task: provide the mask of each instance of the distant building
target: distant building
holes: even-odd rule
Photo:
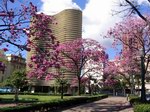
[[[4,80],[6,69],[6,57],[3,50],[0,50],[0,82]]]
[[[81,38],[82,32],[82,12],[80,10],[76,9],[67,9],[60,12],[55,15],[53,15],[57,24],[50,24],[49,26],[51,29],[53,34],[60,43],[64,43],[70,41],[72,41],[78,38]],[[34,78],[31,82],[33,86],[32,90],[36,92],[37,91],[43,91],[43,90],[48,92],[49,90],[49,86],[55,87],[54,80],[46,81],[45,80],[45,76],[43,76],[41,80],[38,80]],[[30,59],[33,54],[36,54],[36,50],[33,48],[31,48],[31,51],[27,53],[27,65],[30,63]],[[66,72],[65,75],[68,79],[72,79],[72,76],[75,74],[71,72]],[[40,43],[40,47],[45,47],[45,43],[49,42],[47,41],[41,42],[40,40],[36,40],[35,43]],[[28,71],[33,70],[27,66],[27,70]],[[36,37],[31,37],[31,39],[34,39]]]
[[[25,58],[22,57],[21,54],[17,55],[10,54],[6,54],[6,56],[5,54],[3,58],[3,62],[5,66],[5,67],[4,71],[0,71],[1,72],[0,77],[0,82],[4,81],[5,79],[11,75],[14,71],[19,69],[19,70],[27,68],[26,67],[26,62]]]

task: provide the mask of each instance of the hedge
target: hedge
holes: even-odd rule
[[[134,108],[134,112],[150,112],[150,104],[138,104],[140,105],[135,105]]]
[[[129,99],[130,104],[133,105],[140,104],[141,102],[140,103],[140,98],[137,96],[130,96]]]
[[[129,99],[131,106],[132,104],[134,108],[134,112],[150,112],[150,102],[145,102],[144,104],[140,101],[140,97],[136,96],[130,96],[130,101]]]
[[[32,105],[22,106],[10,107],[4,108],[0,108],[0,112],[34,112],[38,111],[43,112],[47,112],[51,110],[51,111],[53,110],[60,109],[62,108],[71,106],[81,104],[90,102],[102,99],[108,97],[108,95],[97,95],[95,96],[85,96],[75,97],[67,99],[63,99],[63,100],[61,99],[57,100],[53,100],[49,102],[45,102],[47,103],[43,102],[33,103]]]

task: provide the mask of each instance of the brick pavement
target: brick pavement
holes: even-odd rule
[[[90,103],[89,103],[82,105],[78,106],[68,109],[61,111],[56,111],[59,112],[133,112],[133,108],[131,107],[129,103],[126,99],[126,97],[110,97],[97,101]]]

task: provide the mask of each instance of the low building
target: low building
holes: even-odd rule
[[[21,54],[17,55],[10,54],[6,54],[5,56],[4,54],[2,58],[1,56],[1,63],[4,64],[4,69],[0,71],[0,82],[1,82],[11,75],[14,71],[20,69],[18,70],[22,69],[25,69],[26,67],[26,62],[25,58],[22,57]],[[3,68],[2,66],[1,68]]]

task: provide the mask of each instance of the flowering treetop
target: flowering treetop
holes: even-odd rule
[[[116,46],[120,44],[121,44],[123,48],[122,51],[121,56],[122,54],[122,59],[123,59],[129,62],[130,64],[132,61],[133,60],[140,60],[141,53],[140,53],[142,50],[142,56],[144,57],[145,61],[145,70],[146,72],[150,61],[150,37],[149,39],[150,33],[150,28],[148,24],[146,22],[139,18],[135,17],[130,17],[128,18],[127,18],[123,21],[115,25],[115,27],[109,30],[108,33],[107,37],[115,39],[114,40],[113,45]],[[149,19],[149,16],[147,16],[147,19]]]
[[[129,49],[136,50],[142,49],[146,51],[145,53],[149,52],[150,50],[150,45],[149,47],[150,41],[150,37],[149,39],[150,32],[150,28],[149,28],[147,23],[139,18],[135,17],[130,17],[128,18],[127,18],[123,21],[119,23],[116,24],[114,28],[113,28],[108,31],[108,35],[110,38],[114,38],[114,42],[113,45],[118,45],[119,43],[123,45],[125,49]]]
[[[29,37],[28,42],[28,48],[31,49],[32,52],[36,52],[30,57],[30,63],[28,63],[29,68],[31,68],[31,69],[28,75],[30,76],[28,77],[34,77],[41,78],[42,76],[46,76],[46,79],[51,77],[53,75],[49,70],[49,68],[54,67],[59,67],[59,63],[58,62],[59,58],[58,57],[58,53],[56,50],[56,49],[59,44],[60,43],[54,40],[56,39],[52,34],[51,30],[48,25],[52,23],[52,17],[47,15],[42,14],[38,14],[34,16],[33,15],[33,20],[29,30],[30,30],[30,32],[28,36]]]
[[[90,39],[78,39],[71,42],[68,42],[64,44],[60,44],[60,45],[57,50],[61,53],[62,53],[63,56],[69,59],[70,63],[66,63],[66,66],[71,69],[74,70],[78,70],[78,72],[82,70],[83,69],[85,69],[87,63],[93,63],[93,64],[97,62],[99,63],[100,62],[104,62],[106,58],[104,55],[105,55],[104,49],[97,41]]]
[[[3,45],[4,49],[2,50],[6,51],[10,49],[9,44],[13,45],[22,50],[27,50],[27,43],[22,41],[25,41],[27,36],[26,35],[26,30],[30,29],[29,28],[29,24],[32,17],[32,16],[36,14],[37,10],[37,9],[30,1],[30,3],[27,7],[25,4],[18,3],[17,1],[13,0],[2,0],[0,6],[0,43],[1,47]],[[19,4],[18,7],[14,7],[17,5],[15,4]],[[4,46],[5,44],[6,46],[5,48]]]
[[[97,72],[102,69],[101,63],[104,63],[105,61],[108,57],[104,51],[104,49],[97,41],[90,39],[78,39],[73,41],[64,43],[65,44],[60,44],[60,45],[57,49],[61,54],[64,59],[64,65],[69,71],[73,72],[76,77],[78,81],[79,96],[80,94],[80,88],[82,79],[85,75],[93,72],[94,75],[96,70]]]

